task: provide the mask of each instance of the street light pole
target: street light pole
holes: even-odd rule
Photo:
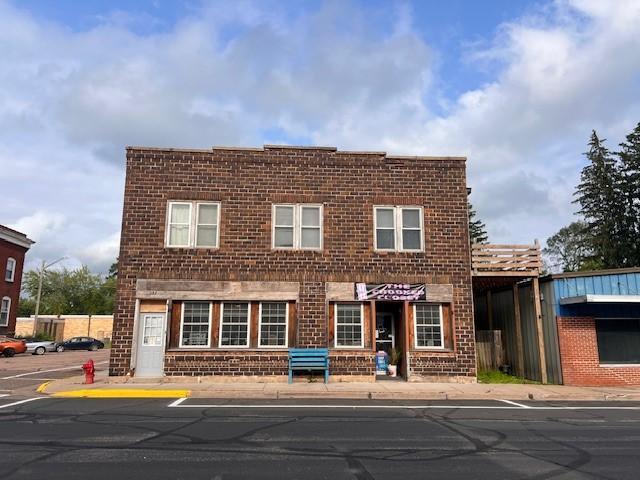
[[[39,277],[37,295],[34,315],[33,332],[34,337],[37,332],[37,328],[39,311],[41,298],[41,294],[44,274],[47,269],[57,263],[69,257],[64,256],[48,264],[43,259],[39,273]]]

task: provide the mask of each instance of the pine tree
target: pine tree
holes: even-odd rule
[[[469,228],[469,232],[470,240],[471,244],[486,244],[488,240],[488,235],[486,231],[486,226],[481,220],[476,218],[476,213],[471,203],[469,203],[468,206]]]
[[[581,207],[579,213],[586,221],[588,234],[592,245],[593,257],[590,263],[606,268],[618,268],[626,265],[625,253],[620,240],[620,234],[623,229],[624,221],[624,211],[621,197],[619,193],[620,175],[614,159],[604,144],[605,140],[598,137],[594,130],[589,141],[589,151],[584,154],[590,163],[582,169],[581,181],[576,190],[574,203],[578,203]]]
[[[627,266],[640,266],[640,123],[638,123],[633,132],[626,136],[626,141],[620,144],[621,150],[617,154],[620,160],[620,193],[623,202],[624,214],[623,230],[621,234],[621,241],[627,254]]]

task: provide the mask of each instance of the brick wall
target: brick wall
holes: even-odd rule
[[[301,285],[298,306],[298,346],[327,346],[325,282],[370,282],[453,283],[455,307],[454,324],[455,350],[444,369],[441,364],[421,364],[420,369],[425,373],[475,376],[469,244],[468,236],[465,164],[461,159],[439,158],[389,157],[383,154],[350,153],[320,148],[311,149],[266,147],[262,150],[218,149],[198,151],[128,148],[118,283],[110,373],[121,376],[129,370],[135,302],[135,283],[138,278],[168,279],[271,281],[298,281]],[[168,249],[164,247],[166,213],[168,200],[209,200],[222,202],[219,249]],[[324,207],[324,249],[320,251],[275,251],[271,249],[271,216],[273,203],[322,203]],[[424,207],[425,251],[418,253],[380,253],[373,250],[373,205],[420,205]],[[173,374],[181,369],[209,369],[207,362],[221,357],[219,352],[186,353],[167,353],[166,374]],[[252,364],[255,355],[248,352],[233,352],[240,370]],[[361,355],[368,366],[371,351],[363,351]],[[341,359],[336,364],[336,369],[343,370]]]
[[[613,386],[640,385],[640,367],[610,366],[600,366],[598,351],[597,338],[594,318],[576,317],[557,317],[558,335],[564,385],[587,386]]]
[[[4,240],[0,238],[0,299],[8,295],[11,301],[8,326],[0,326],[0,334],[5,335],[15,335],[16,322],[19,300],[24,260],[27,249]],[[9,257],[16,259],[16,268],[13,282],[9,282],[5,280],[7,261]]]

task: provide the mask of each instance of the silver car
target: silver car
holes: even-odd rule
[[[31,353],[35,355],[42,355],[46,352],[51,352],[62,351],[64,348],[60,349],[57,343],[53,341],[34,341],[32,342],[27,342],[27,353]]]

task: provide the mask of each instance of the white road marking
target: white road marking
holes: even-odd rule
[[[41,370],[14,375],[0,378],[0,379],[5,380],[27,376],[31,375],[35,375],[43,373],[54,372],[59,371],[72,370],[76,369],[81,372],[81,366],[71,366],[67,367],[45,370]],[[104,364],[109,362],[107,361],[103,361],[99,362],[96,362],[95,365]]]
[[[7,394],[0,394],[0,397],[5,397],[10,395],[10,393],[5,393]]]
[[[510,400],[500,399],[499,401],[512,405],[517,406],[523,408],[531,408],[530,406],[512,401]]]
[[[547,410],[635,410],[640,411],[640,406],[529,406],[525,407],[519,406],[468,405],[354,405],[344,404],[332,405],[322,404],[318,405],[308,404],[257,404],[253,405],[243,404],[182,404],[187,398],[181,398],[166,406],[172,408],[204,408],[227,409],[231,408],[246,409],[361,409],[448,409],[501,410]]]
[[[39,400],[46,397],[34,397],[36,398],[31,398],[7,404],[1,405],[0,404],[0,409],[6,408],[30,402],[37,400]]]
[[[187,400],[187,397],[183,397],[176,400],[167,406],[172,407],[176,407],[180,405],[180,404],[186,400]]]

